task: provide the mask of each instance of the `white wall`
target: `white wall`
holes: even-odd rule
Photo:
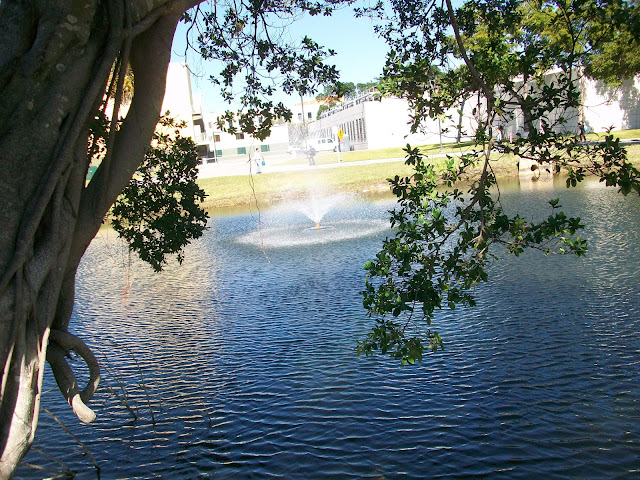
[[[608,87],[601,81],[585,80],[584,85],[584,120],[589,131],[601,132],[613,126],[615,130],[633,129],[640,128],[640,77],[624,81],[621,87]]]
[[[193,121],[192,112],[193,114],[190,74],[186,63],[178,63],[174,62],[169,64],[167,75],[166,90],[162,108],[163,115],[168,109],[173,117],[178,118],[187,123],[187,127],[181,131],[181,135],[194,137]]]
[[[380,101],[364,102],[368,149],[375,149],[404,146],[408,143],[414,145],[426,143],[431,134],[411,134],[409,130],[409,122],[410,120],[407,102],[401,99],[395,98],[385,98]]]
[[[404,147],[408,143],[412,145],[431,144],[455,142],[458,137],[457,131],[459,120],[459,114],[454,108],[447,112],[447,117],[441,121],[426,118],[422,123],[417,133],[410,133],[411,116],[407,101],[399,98],[384,98],[380,101],[373,100],[354,102],[309,125],[310,137],[326,136],[334,138],[331,133],[333,126],[341,127],[349,137],[350,144],[355,150],[366,149],[376,149],[394,147]],[[477,105],[477,101],[470,101],[465,104],[462,125],[463,134],[461,140],[467,140],[470,135],[474,135],[477,122],[473,119],[472,111]],[[366,139],[359,139],[359,129],[362,123],[358,124],[359,119],[364,119],[364,127],[366,131]],[[444,132],[441,137],[441,127]]]

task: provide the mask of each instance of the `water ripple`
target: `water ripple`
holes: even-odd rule
[[[88,447],[102,467],[102,479],[194,478],[239,479],[420,479],[424,478],[573,479],[638,478],[640,443],[640,277],[640,208],[635,201],[603,189],[561,191],[563,207],[580,213],[589,228],[590,253],[586,258],[544,257],[528,253],[516,258],[505,256],[491,268],[491,282],[476,289],[478,304],[475,308],[440,312],[433,322],[445,339],[445,351],[428,357],[419,365],[406,369],[381,356],[355,358],[355,342],[371,326],[361,308],[362,264],[374,255],[388,230],[384,219],[388,204],[369,204],[364,210],[343,206],[344,219],[336,212],[326,213],[327,223],[373,226],[373,230],[357,239],[314,243],[283,248],[280,241],[266,242],[268,260],[256,245],[256,215],[215,217],[204,240],[190,247],[183,266],[170,265],[158,276],[127,253],[107,232],[95,240],[81,265],[73,325],[79,335],[89,340],[102,363],[106,379],[93,402],[99,416],[94,426],[80,425],[72,417],[47,375],[43,401]],[[90,463],[52,420],[43,414],[35,444],[79,473],[78,479],[97,478]],[[540,192],[511,197],[503,191],[503,203],[522,202],[525,209],[544,201]],[[286,230],[275,214],[264,213],[265,227],[282,236]],[[21,467],[18,478],[40,478],[40,473]],[[31,451],[26,461],[46,465],[48,460]]]

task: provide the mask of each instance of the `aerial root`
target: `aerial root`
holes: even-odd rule
[[[51,329],[47,353],[47,360],[50,365],[59,388],[76,415],[82,422],[89,423],[93,422],[96,417],[95,413],[86,405],[94,395],[100,380],[100,371],[98,361],[89,348],[79,337],[64,331]],[[89,370],[89,380],[85,388],[80,393],[76,378],[66,358],[71,350],[75,351],[84,361]]]

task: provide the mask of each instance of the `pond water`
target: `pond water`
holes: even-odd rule
[[[102,479],[195,478],[238,479],[367,479],[480,478],[515,479],[548,478],[640,478],[640,204],[637,196],[624,197],[591,181],[571,191],[548,182],[524,183],[502,190],[503,205],[537,216],[550,198],[559,197],[566,212],[582,216],[591,248],[586,258],[546,257],[532,251],[517,258],[505,256],[491,268],[490,282],[477,288],[477,307],[440,312],[434,324],[445,340],[445,351],[426,357],[421,364],[405,368],[385,356],[356,357],[355,344],[370,328],[359,296],[364,280],[363,263],[374,256],[388,231],[386,221],[390,200],[367,201],[341,196],[322,218],[323,231],[308,231],[314,224],[293,207],[214,216],[204,238],[190,246],[183,267],[171,265],[160,275],[130,256],[107,229],[94,240],[80,268],[72,330],[90,342],[102,363],[105,379],[92,405],[99,417],[94,425],[81,425],[72,417],[47,373],[43,404],[83,442],[99,464]],[[90,459],[48,414],[42,413],[36,443],[24,461],[49,468],[62,468],[50,458],[57,458],[82,479],[98,478]],[[40,478],[56,474],[21,466],[17,478]]]

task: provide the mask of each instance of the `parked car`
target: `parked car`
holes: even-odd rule
[[[323,137],[314,139],[309,141],[309,145],[314,147],[315,150],[319,152],[322,151],[337,151],[338,144],[334,140],[330,138]]]
[[[294,155],[301,154],[305,152],[305,148],[304,143],[298,142],[297,142],[293,144],[290,144],[287,150],[287,153],[294,154]]]
[[[309,139],[305,142],[296,142],[290,145],[287,150],[288,153],[296,155],[307,155],[309,150],[313,148],[316,152],[337,151],[338,144],[332,138],[322,137],[321,138]]]

